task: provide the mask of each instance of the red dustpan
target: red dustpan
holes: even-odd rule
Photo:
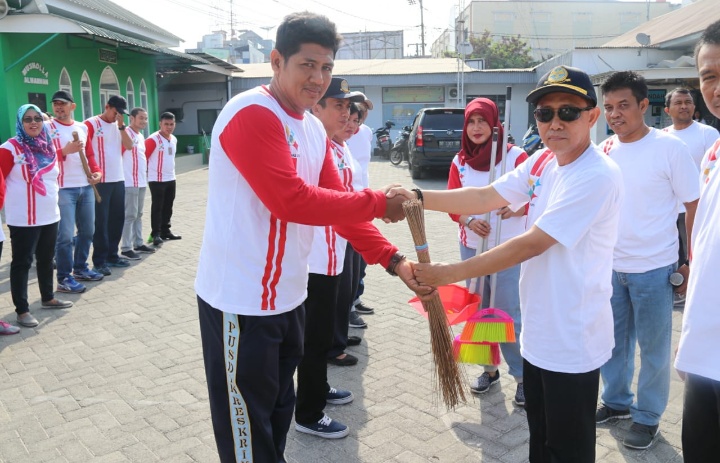
[[[437,287],[448,321],[449,325],[452,325],[464,322],[477,311],[481,299],[479,295],[471,293],[463,286],[454,284]],[[413,308],[427,319],[428,315],[418,297],[414,297],[408,301]]]

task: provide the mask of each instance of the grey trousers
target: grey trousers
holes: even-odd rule
[[[146,187],[125,187],[125,220],[122,234],[121,251],[124,252],[131,250],[140,246],[144,243],[142,233],[142,220]]]

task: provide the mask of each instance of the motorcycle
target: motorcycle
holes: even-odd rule
[[[376,139],[376,147],[374,150],[374,155],[388,157],[390,152],[393,145],[390,135],[390,130],[395,124],[391,121],[386,121],[384,126],[378,129],[374,132]]]
[[[412,128],[411,126],[405,126],[402,130],[393,147],[390,152],[389,157],[390,162],[394,165],[399,165],[403,161],[407,161],[409,154],[408,141]]]
[[[522,149],[530,156],[537,151],[545,147],[539,135],[538,129],[536,125],[531,125],[523,136],[522,143]]]

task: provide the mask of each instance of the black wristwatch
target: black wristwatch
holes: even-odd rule
[[[397,273],[395,271],[396,268],[399,263],[406,258],[406,256],[398,252],[396,252],[391,258],[390,262],[386,268],[387,273],[388,273],[393,276],[397,276]]]
[[[121,125],[123,126],[118,126],[118,129],[122,131],[124,131],[126,129],[126,125]]]

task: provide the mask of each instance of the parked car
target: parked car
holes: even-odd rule
[[[409,149],[408,158],[408,165],[413,179],[422,178],[423,171],[430,168],[449,168],[453,158],[460,149],[464,122],[464,108],[422,108],[416,115],[413,123],[408,142]]]

